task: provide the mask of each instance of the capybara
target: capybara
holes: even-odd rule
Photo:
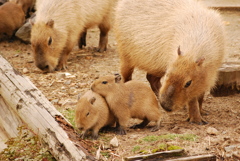
[[[12,39],[16,30],[22,26],[25,20],[25,15],[21,7],[15,3],[11,2],[7,2],[0,6],[0,39]]]
[[[98,133],[101,128],[107,126],[113,126],[115,123],[115,118],[111,111],[110,111],[106,102],[104,98],[98,94],[89,90],[80,98],[77,104],[76,110],[75,113],[75,119],[76,125],[78,129],[82,130],[81,138],[85,138],[89,131],[92,130],[92,136],[93,140],[98,138]]]
[[[126,134],[125,129],[127,125],[130,118],[137,118],[143,120],[140,124],[132,126],[132,128],[143,128],[151,121],[155,121],[157,125],[150,130],[152,131],[156,131],[160,128],[161,118],[161,113],[159,108],[159,104],[155,95],[151,89],[148,85],[140,81],[134,80],[124,83],[121,79],[121,75],[107,75],[109,76],[104,76],[94,81],[91,87],[92,90],[97,93],[104,97],[108,104],[110,109],[113,113],[117,120],[117,132],[122,135]]]
[[[103,1],[95,0],[88,1],[82,0],[42,0],[36,4],[36,18],[35,23],[32,24],[31,39],[32,47],[34,55],[35,63],[37,67],[44,71],[49,72],[56,70],[66,69],[68,55],[79,40],[79,37],[89,28],[94,26],[98,26],[100,30],[99,52],[102,52],[106,50],[108,41],[108,32],[111,27],[114,5],[116,0],[101,0]]]
[[[14,2],[20,5],[21,7],[22,5],[22,8],[26,16],[26,17],[30,17],[29,12],[33,10],[36,0],[8,0]]]
[[[223,24],[220,15],[215,11],[208,9],[199,2],[192,0],[150,0],[146,1],[138,0],[120,0],[116,8],[115,29],[116,37],[121,64],[120,68],[124,81],[131,80],[132,74],[135,67],[147,72],[147,78],[150,83],[153,90],[158,97],[163,108],[168,111],[173,111],[180,107],[188,106],[189,110],[189,116],[188,120],[193,123],[201,124],[206,123],[200,114],[204,93],[213,86],[217,78],[217,71],[224,58],[225,52],[225,37]],[[165,74],[165,79],[159,81]]]

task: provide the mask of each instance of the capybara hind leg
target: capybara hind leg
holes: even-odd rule
[[[98,52],[101,52],[106,51],[107,47],[108,39],[108,34],[109,28],[102,24],[99,25],[100,32],[100,36],[99,45]]]
[[[78,45],[80,49],[82,49],[84,45],[85,47],[86,45],[86,39],[87,33],[87,29],[83,29],[85,30],[80,34],[79,43]]]
[[[135,129],[139,128],[143,128],[147,125],[149,124],[147,123],[151,122],[147,119],[145,119],[139,124],[137,124],[130,127],[130,128]]]
[[[147,72],[147,76],[146,77],[150,84],[152,89],[154,92],[156,96],[158,96],[160,87],[161,87],[160,80],[161,77],[157,77],[152,75],[148,73]]]
[[[202,117],[200,113],[199,105],[198,100],[197,98],[193,98],[189,103],[188,106],[189,110],[188,108],[189,112],[189,118],[187,120],[191,123],[195,123],[200,125],[207,124],[207,123]]]
[[[134,68],[129,66],[128,62],[127,64],[128,61],[120,61],[123,63],[121,63],[121,67],[120,71],[121,69],[121,73],[123,80],[123,82],[126,82],[132,80],[132,74],[134,70]]]

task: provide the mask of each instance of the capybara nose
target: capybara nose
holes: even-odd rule
[[[49,65],[43,64],[37,64],[37,67],[43,71],[49,71]]]
[[[170,112],[172,111],[172,107],[171,103],[170,103],[166,101],[162,101],[160,100],[161,107],[165,110],[165,111]]]

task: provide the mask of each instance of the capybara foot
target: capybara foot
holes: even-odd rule
[[[153,129],[152,127],[150,131],[153,132],[157,131],[161,128],[158,126],[154,126]]]
[[[63,70],[67,70],[67,66],[64,64],[59,64],[56,68],[55,70],[58,71]]]
[[[201,118],[202,119],[196,119],[188,117],[186,121],[188,121],[188,122],[193,124],[204,125],[208,124],[208,122]]]
[[[118,128],[116,131],[117,134],[120,135],[126,135],[126,131],[122,128]]]
[[[96,133],[97,134],[92,134],[91,139],[96,140],[98,139],[98,134]]]

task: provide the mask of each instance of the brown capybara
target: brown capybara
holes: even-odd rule
[[[100,30],[99,52],[102,52],[106,50],[108,41],[108,31],[110,30],[112,21],[113,7],[116,0],[101,0],[103,1],[95,0],[88,1],[82,0],[42,0],[36,3],[36,16],[35,23],[32,24],[31,39],[32,47],[34,55],[35,63],[37,67],[44,71],[49,72],[56,70],[66,69],[68,56],[71,51],[76,44],[79,40],[80,35],[87,29],[94,26],[98,26]]]
[[[18,28],[20,28],[23,24],[25,20],[25,15],[21,7],[18,5],[14,3],[10,2],[7,2],[0,6],[0,39],[6,39],[13,38],[14,34]]]
[[[17,4],[19,4],[22,8],[26,16],[27,14],[27,17],[30,17],[29,12],[33,10],[36,0],[10,0],[8,1],[15,2]]]
[[[220,15],[215,11],[208,9],[195,0],[150,0],[146,1],[138,0],[121,0],[116,8],[115,31],[121,65],[121,71],[124,81],[132,80],[131,79],[134,68],[138,68],[147,72],[147,77],[155,94],[159,96],[160,102],[163,108],[168,111],[173,111],[178,108],[188,106],[189,110],[189,121],[194,123],[201,124],[206,123],[201,116],[200,112],[202,104],[204,93],[213,86],[217,78],[217,71],[224,58],[225,52],[225,40],[224,29]],[[159,81],[165,74],[164,80]]]
[[[101,128],[107,126],[113,126],[115,123],[115,118],[114,116],[109,109],[107,104],[104,98],[98,94],[89,90],[80,98],[77,104],[76,110],[75,113],[75,119],[76,125],[78,129],[82,130],[81,138],[85,138],[89,131],[92,130],[92,136],[93,140],[98,138],[98,133]]]
[[[157,125],[150,130],[152,131],[156,131],[160,128],[161,118],[161,113],[159,108],[159,104],[155,95],[151,89],[148,85],[140,81],[135,80],[124,83],[121,79],[121,75],[110,75],[101,77],[93,82],[91,89],[105,98],[110,109],[113,113],[117,120],[118,133],[122,135],[126,134],[125,129],[127,125],[130,118],[137,118],[143,120],[140,124],[132,126],[131,128],[143,128],[151,121],[155,121]]]

